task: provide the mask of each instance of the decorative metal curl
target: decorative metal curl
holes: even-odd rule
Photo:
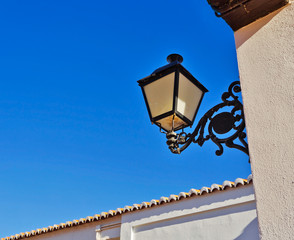
[[[246,136],[245,129],[245,122],[243,109],[243,105],[238,99],[237,93],[241,92],[240,82],[235,80],[229,87],[227,92],[223,93],[222,98],[222,102],[218,104],[205,113],[197,125],[193,133],[184,133],[186,132],[177,133],[173,131],[166,133],[167,143],[172,153],[179,154],[183,151],[193,142],[201,146],[210,139],[220,148],[215,152],[218,157],[224,153],[223,144],[230,148],[234,148],[240,150],[248,155],[249,155],[248,145],[245,140]],[[232,107],[231,111],[225,111],[218,113],[221,109],[226,107]],[[208,135],[203,136],[207,125]],[[237,138],[241,144],[238,144],[234,142]],[[224,138],[220,136],[224,134]]]

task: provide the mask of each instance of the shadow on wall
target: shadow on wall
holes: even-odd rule
[[[236,31],[237,34],[238,32],[238,37],[236,38],[235,39],[236,48],[238,49],[238,48],[255,34],[268,23],[280,12],[285,9],[285,8],[287,5],[283,8],[279,9],[272,13],[264,17],[259,19],[252,23]]]
[[[249,236],[251,240],[252,239],[259,239],[259,235],[258,228],[255,226],[258,226],[257,217],[251,221],[246,227],[241,234],[241,235],[234,239],[235,240],[246,240],[250,239],[248,238]]]

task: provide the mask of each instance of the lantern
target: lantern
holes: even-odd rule
[[[172,131],[176,131],[192,125],[204,95],[208,90],[180,64],[183,60],[183,57],[177,54],[172,54],[167,57],[169,64],[166,65],[156,70],[149,76],[138,81],[139,85],[142,90],[147,108],[151,122],[168,132]]]

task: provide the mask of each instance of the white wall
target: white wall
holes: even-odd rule
[[[293,3],[239,30],[235,34],[237,53],[245,115],[253,177],[257,206],[257,211],[261,237],[266,240],[277,239],[287,240],[293,239],[294,213],[294,5]]]
[[[165,205],[162,205],[141,211],[136,211],[122,215],[121,240],[171,240],[188,239],[215,240],[255,240],[259,239],[258,234],[258,230],[253,189],[252,185],[248,185],[243,187],[191,198]]]
[[[89,223],[84,224],[79,226],[71,227],[43,234],[29,238],[33,240],[97,240],[101,240],[108,239],[115,240],[119,239],[120,233],[120,228],[121,216],[117,216],[111,218],[95,222]]]
[[[82,226],[72,227],[71,227],[67,229],[58,230],[53,232],[43,234],[39,236],[32,237],[31,236],[32,240],[82,240],[80,239],[87,240],[94,240],[96,239],[95,226],[98,224],[94,224],[90,223],[92,224],[86,224]]]

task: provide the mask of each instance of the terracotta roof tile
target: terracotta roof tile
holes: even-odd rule
[[[152,201],[151,199],[150,206],[157,205],[159,204],[159,200],[157,200],[153,199]]]

